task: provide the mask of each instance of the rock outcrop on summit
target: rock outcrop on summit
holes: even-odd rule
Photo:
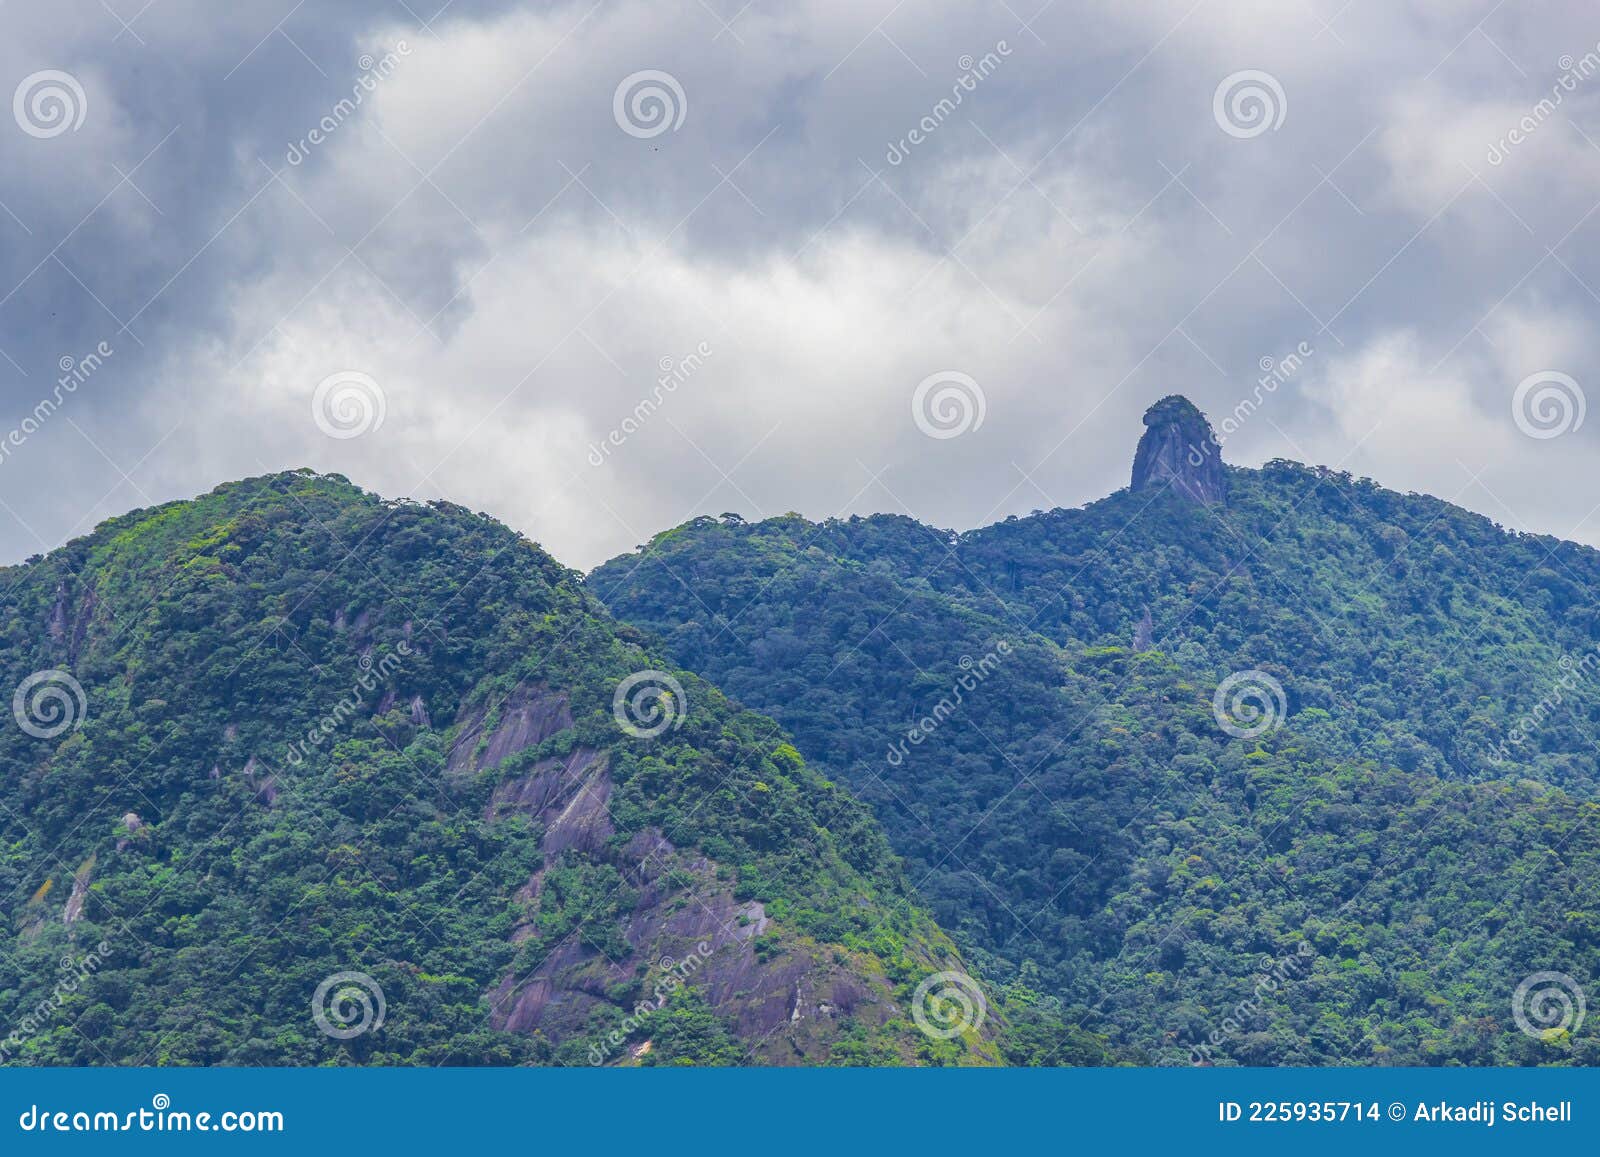
[[[1213,504],[1226,502],[1226,478],[1220,456],[1220,447],[1206,418],[1189,400],[1179,395],[1168,395],[1150,407],[1142,418],[1146,429],[1138,445],[1133,466],[1131,488],[1134,492],[1169,487],[1176,493],[1197,502]]]
[[[1150,409],[1131,490],[954,534],[899,513],[823,520],[698,518],[597,569],[582,589],[682,664],[788,730],[802,756],[872,805],[919,893],[980,969],[993,961],[1038,995],[1105,1038],[1112,1065],[1600,1065],[1600,1017],[1535,1038],[1506,1015],[1507,990],[1534,968],[1559,967],[1567,978],[1600,976],[1600,765],[1592,735],[1600,718],[1600,679],[1580,677],[1600,652],[1600,550],[1506,530],[1479,514],[1328,468],[1273,458],[1259,469],[1219,463],[1204,418],[1180,397]],[[1218,1029],[1267,961],[1277,972],[1248,1025]],[[1081,1041],[1037,1050],[1037,1063],[1101,1063]],[[1567,667],[1556,711],[1549,672]]]

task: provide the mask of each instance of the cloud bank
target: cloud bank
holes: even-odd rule
[[[829,515],[894,510],[960,529],[1036,508],[1078,505],[1125,484],[1142,410],[1163,393],[1184,392],[1217,420],[1245,408],[1223,451],[1236,464],[1298,457],[1450,498],[1509,525],[1597,543],[1593,424],[1577,420],[1596,384],[1600,222],[1600,20],[1575,1],[1503,7],[1417,1],[1380,7],[1251,3],[1047,4],[1033,17],[1002,3],[450,3],[437,12],[394,3],[128,3],[1,8],[0,74],[17,95],[0,141],[0,560],[46,550],[127,508],[194,494],[230,478],[301,465],[340,472],[389,496],[446,497],[499,517],[584,568],[699,513]],[[964,381],[937,437],[913,403],[927,379]],[[1563,374],[1540,427],[1518,383]]]

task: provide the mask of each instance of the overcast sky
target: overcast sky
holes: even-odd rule
[[[1600,543],[1599,416],[1580,422],[1584,393],[1600,389],[1600,11],[1579,0],[936,2],[932,0],[714,0],[548,3],[417,0],[7,0],[0,8],[0,95],[14,94],[0,152],[0,563],[50,549],[127,509],[200,493],[229,480],[305,464],[391,496],[446,497],[501,519],[583,569],[694,515],[902,511],[959,530],[1037,508],[1081,505],[1126,484],[1142,411],[1162,394],[1184,392],[1218,421],[1260,398],[1226,438],[1227,460],[1306,459],[1452,499],[1508,525]]]

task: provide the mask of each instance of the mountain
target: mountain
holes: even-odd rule
[[[447,503],[387,502],[339,478],[300,471],[232,483],[198,499],[135,512],[0,576],[0,686],[13,688],[13,725],[0,729],[0,1064],[385,1064],[1599,1064],[1600,1036],[1584,1002],[1600,974],[1599,554],[1583,546],[1506,530],[1445,502],[1290,462],[1235,469],[1200,411],[1175,395],[1148,412],[1127,491],[959,535],[896,514],[822,522],[699,518],[582,578],[498,523]]]
[[[1220,445],[1204,416],[1189,400],[1176,394],[1159,400],[1142,418],[1146,429],[1136,448],[1130,489],[1134,492],[1171,490],[1173,494],[1201,503],[1221,503],[1226,501],[1226,475],[1220,457]]]
[[[0,576],[0,681],[16,693],[0,742],[0,886],[7,918],[0,955],[0,1059],[21,1064],[996,1063],[1073,1043],[1097,1057],[1095,1041],[1030,1008],[1027,989],[976,991],[956,950],[919,904],[870,813],[802,758],[778,727],[667,660],[642,634],[611,619],[568,570],[503,526],[448,503],[385,502],[339,478],[295,471],[226,485],[199,499],[134,512]]]
[[[802,754],[871,805],[918,891],[990,984],[1021,983],[1059,1003],[1066,1021],[1105,1035],[1116,1058],[1142,1064],[1600,1063],[1600,1035],[1582,1000],[1600,979],[1600,679],[1600,553],[1573,543],[1511,532],[1436,498],[1387,491],[1368,479],[1278,460],[1256,471],[1223,465],[1220,441],[1195,406],[1175,395],[1150,407],[1128,488],[1081,509],[1044,511],[959,535],[897,514],[810,522],[800,517],[696,519],[595,570],[586,587],[618,616],[659,638],[675,660],[786,727]]]

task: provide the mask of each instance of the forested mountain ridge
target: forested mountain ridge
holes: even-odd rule
[[[870,813],[808,765],[775,725],[668,662],[586,596],[578,576],[500,524],[447,503],[385,502],[337,477],[299,471],[232,483],[198,499],[130,513],[48,555],[0,572],[0,678],[17,693],[0,744],[0,897],[0,1059],[21,1064],[684,1064],[992,1064],[1079,1039],[1031,1007],[1026,989],[993,990],[987,1008],[944,1032],[920,1031],[915,1018],[949,1012],[924,997],[928,977],[966,971],[951,943],[919,906]]]
[[[1107,1034],[1120,1058],[1153,1063],[1599,1063],[1595,1021],[1535,1036],[1521,1030],[1511,1003],[1523,978],[1550,970],[1586,987],[1600,977],[1600,809],[1594,802],[1600,709],[1595,687],[1600,554],[1575,544],[1503,531],[1489,520],[1433,498],[1398,494],[1336,472],[1276,461],[1257,471],[1221,466],[1210,430],[1182,398],[1151,408],[1132,487],[1082,509],[1038,513],[960,535],[895,515],[835,520],[699,518],[594,571],[587,586],[618,615],[660,636],[675,659],[791,729],[801,750],[872,804],[937,917],[995,982],[1018,976],[1065,1002],[1069,1018]]]
[[[1449,504],[1295,463],[1225,468],[1200,414],[1180,398],[1151,408],[1130,488],[1080,510],[1038,513],[958,536],[897,514],[833,521],[696,519],[583,579],[496,522],[447,503],[386,502],[333,475],[279,473],[113,520],[45,557],[0,572],[0,667],[17,726],[0,729],[0,1063],[484,1064],[1600,1063],[1600,1036],[1582,1001],[1600,976],[1596,551],[1502,528]]]

